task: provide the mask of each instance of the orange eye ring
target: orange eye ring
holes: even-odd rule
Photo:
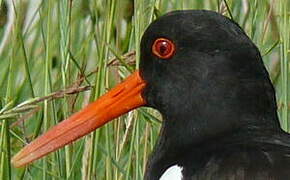
[[[159,38],[155,40],[152,47],[152,53],[156,56],[162,59],[169,59],[174,55],[175,51],[176,50],[175,45],[171,40],[164,38]]]

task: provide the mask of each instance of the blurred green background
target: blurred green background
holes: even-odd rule
[[[179,9],[206,9],[219,12],[235,20],[246,32],[259,48],[276,89],[279,117],[283,128],[289,131],[290,87],[289,45],[290,37],[290,0],[150,0],[6,0],[0,0],[1,7],[0,12],[0,179],[100,179],[111,180],[128,179],[137,180],[142,179],[148,155],[151,151],[158,135],[161,119],[159,113],[151,109],[144,108],[128,113],[78,141],[24,168],[16,169],[10,165],[10,158],[26,144],[58,122],[64,119],[104,93],[138,67],[140,52],[139,44],[143,32],[150,22],[166,12]]]

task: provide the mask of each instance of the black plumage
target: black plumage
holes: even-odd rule
[[[159,179],[163,172],[169,167],[176,164],[183,167],[183,176],[185,180],[197,179],[201,180],[232,179],[290,179],[290,136],[281,129],[277,114],[277,108],[274,89],[258,49],[238,24],[226,17],[212,11],[198,10],[188,10],[184,11],[176,11],[169,13],[153,22],[144,33],[141,44],[141,57],[140,72],[147,85],[143,93],[148,105],[160,111],[164,119],[159,139],[147,164],[147,169],[145,175],[145,180],[152,180]],[[169,59],[162,59],[154,55],[151,48],[156,38],[166,38],[175,43],[176,49],[175,54]]]

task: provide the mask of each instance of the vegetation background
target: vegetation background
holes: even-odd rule
[[[26,144],[55,124],[69,116],[104,93],[138,67],[140,52],[139,44],[143,32],[150,22],[166,12],[179,9],[207,9],[219,12],[235,20],[246,32],[259,48],[276,89],[279,115],[282,127],[289,131],[290,87],[289,43],[290,39],[290,0],[168,0],[5,0],[0,0],[1,7],[0,12],[0,179],[100,179],[111,180],[130,179],[137,180],[142,179],[145,168],[146,160],[151,151],[158,136],[161,119],[159,113],[151,109],[142,108],[123,116],[76,142],[24,168],[16,169],[10,165],[10,158]]]

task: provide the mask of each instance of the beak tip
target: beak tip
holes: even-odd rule
[[[18,163],[17,159],[14,157],[16,156],[12,157],[11,161],[10,161],[12,165],[16,168],[20,167],[20,165]]]
[[[11,160],[11,164],[16,168],[20,167],[20,165],[19,165],[17,160],[15,155]]]
[[[16,168],[19,168],[24,166],[26,164],[22,162],[21,157],[21,151],[15,155],[11,158],[11,161],[10,161],[12,165]]]

